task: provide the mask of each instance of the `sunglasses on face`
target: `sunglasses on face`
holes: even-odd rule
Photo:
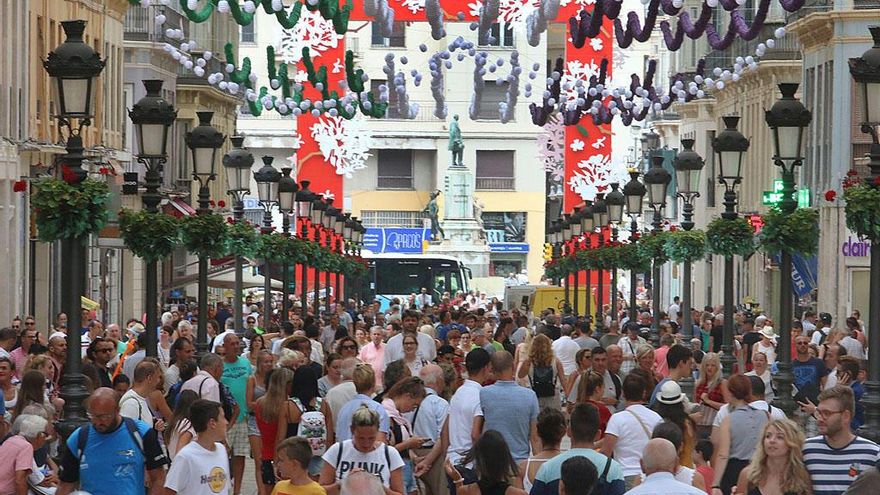
[[[341,346],[341,349],[348,350],[353,350],[357,349],[357,346],[355,345],[345,345]]]

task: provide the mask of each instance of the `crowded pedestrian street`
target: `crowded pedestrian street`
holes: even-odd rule
[[[0,0],[0,254],[6,266],[0,302],[0,495],[880,495],[880,252],[871,248],[880,238],[880,4],[858,0]]]

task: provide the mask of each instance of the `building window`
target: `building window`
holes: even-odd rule
[[[525,235],[527,212],[484,212],[482,215],[483,226],[487,236],[487,241],[491,243],[512,242],[526,242]]]
[[[486,44],[482,44],[481,46],[512,47],[514,46],[514,37],[512,24],[504,22],[505,23],[496,23],[492,24],[489,33],[490,38]]]
[[[413,189],[413,157],[412,150],[386,149],[378,150],[378,174],[377,189]]]
[[[255,30],[256,18],[255,18],[250,24],[246,25],[242,25],[240,30],[241,36],[240,41],[243,43],[256,43],[255,34]]]
[[[506,101],[509,83],[505,81],[500,85],[494,80],[486,80],[483,89],[477,116],[477,120],[500,120],[500,114],[499,103]]]
[[[380,28],[374,23],[372,26],[372,31],[371,42],[372,46],[393,47],[405,47],[405,31],[406,23],[402,21],[397,21],[393,23],[391,36],[389,38],[383,37]]]
[[[476,153],[476,190],[511,190],[515,189],[514,163],[514,151],[492,151],[478,150]]]
[[[185,139],[177,139],[177,152],[180,159],[172,161],[171,163],[177,164],[175,172],[172,175],[177,183],[182,187],[190,187],[193,179],[191,169],[192,154],[188,152],[189,150],[186,146]],[[178,132],[174,132],[174,136],[185,136],[191,129],[191,122],[179,121],[177,123]]]
[[[383,228],[387,227],[406,228],[424,228],[424,217],[421,211],[386,211],[376,210],[372,211],[366,210],[362,210],[361,215],[362,222],[365,227],[372,228]]]

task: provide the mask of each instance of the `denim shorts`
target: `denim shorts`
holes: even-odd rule
[[[411,459],[405,459],[403,469],[403,478],[405,490],[405,494],[416,492],[418,488],[414,475],[413,463]]]

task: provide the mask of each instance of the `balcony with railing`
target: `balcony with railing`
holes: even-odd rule
[[[411,176],[378,176],[377,189],[388,190],[413,190],[413,177]]]
[[[767,39],[774,38],[774,33],[776,29],[785,25],[781,22],[772,23],[768,22],[754,39],[747,41],[738,37],[727,50],[712,50],[705,56],[707,71],[715,67],[728,68],[733,66],[734,58],[740,54],[747,54],[754,53],[759,43],[765,43]],[[767,48],[764,56],[760,57],[760,61],[797,60],[801,59],[799,46],[795,36],[786,36],[776,40],[775,48]]]
[[[834,3],[833,0],[806,0],[803,6],[794,12],[786,14],[786,23],[792,23],[809,15],[814,13],[831,11],[834,7]],[[855,0],[855,8],[861,8],[857,6],[860,3],[866,3],[870,2],[876,4],[876,0]],[[869,7],[860,7],[864,9]],[[870,7],[874,9],[878,7]]]
[[[475,190],[494,190],[509,191],[515,189],[515,178],[511,177],[477,177],[475,181]]]
[[[159,5],[153,5],[143,8],[131,8],[126,13],[124,28],[124,41],[146,41],[158,43],[168,43],[178,47],[182,41],[166,37],[165,32],[166,28],[179,28],[188,33],[189,27],[189,20],[183,15],[175,10]],[[166,20],[163,25],[157,25],[155,21],[156,14],[165,14]]]

